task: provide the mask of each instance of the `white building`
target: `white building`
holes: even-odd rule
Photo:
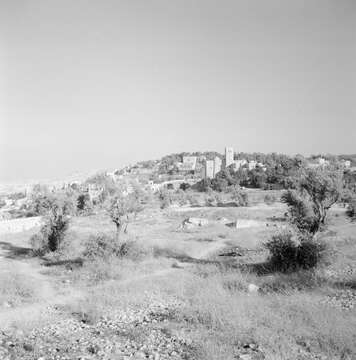
[[[210,178],[214,178],[214,161],[212,160],[208,160],[205,162],[204,177],[205,179]]]
[[[234,163],[234,152],[232,147],[226,147],[225,150],[225,167],[227,167]]]
[[[257,162],[253,160],[251,161],[249,161],[248,166],[249,170],[252,170],[256,168],[257,164]]]
[[[349,160],[342,160],[342,163],[344,167],[348,169],[349,168],[351,167],[351,161]]]
[[[247,164],[247,160],[245,159],[242,159],[238,160],[234,160],[234,164],[235,170],[238,170],[239,169],[246,164]]]
[[[222,167],[222,161],[217,155],[214,160],[214,176],[215,178],[216,174],[220,172]]]

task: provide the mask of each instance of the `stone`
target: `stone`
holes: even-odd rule
[[[256,293],[258,292],[260,288],[256,285],[251,283],[248,286],[248,292],[251,293]]]

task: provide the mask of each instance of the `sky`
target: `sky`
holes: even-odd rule
[[[142,160],[155,159],[174,152],[213,150],[223,152],[225,146],[233,146],[236,152],[275,152],[291,154],[339,153],[356,153],[356,0],[215,0],[30,0],[0,0],[0,181],[7,182],[41,178],[58,178],[72,173],[117,168]]]

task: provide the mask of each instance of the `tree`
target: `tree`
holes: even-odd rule
[[[64,212],[68,215],[74,214],[76,210],[76,203],[75,192],[71,191],[60,190],[55,192],[50,190],[44,185],[35,185],[31,195],[30,206],[31,212],[37,215],[47,215],[51,210],[59,201],[62,205]]]
[[[297,190],[289,190],[282,195],[282,201],[288,205],[292,223],[302,232],[308,232],[313,235],[317,233],[325,224],[327,212],[333,204],[337,202],[341,196],[342,192],[342,172],[332,168],[315,168],[306,170],[299,183]]]
[[[143,209],[140,202],[135,195],[131,194],[126,196],[119,194],[112,198],[110,203],[109,212],[111,219],[114,223],[116,227],[116,236],[118,241],[123,227],[125,226],[125,232],[127,229],[127,227],[130,220],[130,215],[135,215]]]
[[[318,221],[321,225],[325,224],[326,215],[331,206],[338,201],[342,193],[342,172],[339,170],[316,168],[318,169],[310,169],[306,171],[306,175],[301,182],[301,188],[310,198],[312,200],[314,213],[316,214]]]

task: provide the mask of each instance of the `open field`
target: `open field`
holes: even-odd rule
[[[1,235],[0,267],[0,359],[7,359],[212,359],[354,359],[356,355],[356,225],[347,219],[342,208],[336,208],[331,211],[328,230],[322,236],[333,249],[330,261],[315,271],[302,271],[292,274],[269,273],[263,266],[268,257],[263,244],[272,234],[285,225],[283,218],[286,208],[279,201],[270,206],[261,203],[263,192],[249,207],[231,208],[204,207],[192,208],[145,209],[128,228],[128,234],[123,235],[132,245],[124,259],[113,256],[92,259],[82,258],[89,237],[101,233],[111,235],[115,228],[105,213],[84,217],[73,218],[62,249],[53,256],[41,259],[31,257],[28,241],[37,228],[19,233]],[[183,220],[189,217],[203,218],[208,222],[202,226],[181,227]]]

